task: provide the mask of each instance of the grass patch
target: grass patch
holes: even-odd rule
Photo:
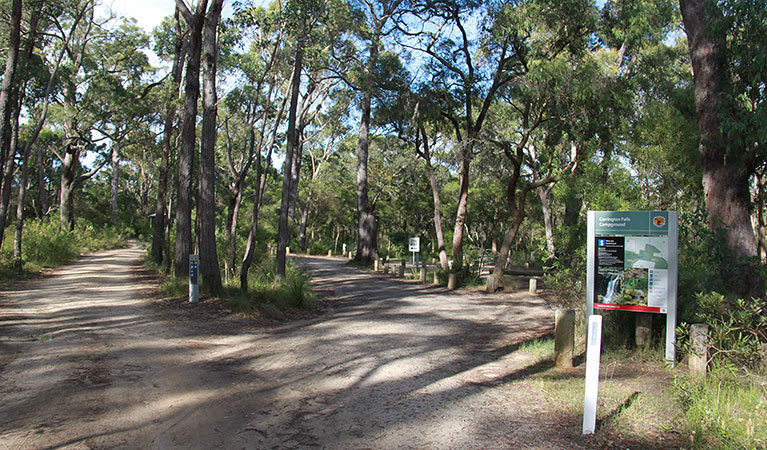
[[[674,382],[675,390],[685,408],[685,414],[693,446],[702,449],[714,448],[721,449],[748,449],[767,448],[767,382],[767,378],[763,375],[736,373],[730,368],[713,369],[706,378],[702,379],[688,375],[677,377]]]
[[[602,442],[606,448],[636,448],[664,448],[669,440],[679,441],[681,436],[675,432],[684,429],[685,421],[680,403],[672,393],[672,375],[663,363],[661,351],[605,351],[601,361],[597,415],[597,430],[593,438],[596,442]],[[585,362],[576,368],[561,370],[546,367],[544,363],[553,361],[554,341],[552,337],[543,337],[519,344],[517,351],[525,354],[526,367],[535,369],[525,376],[512,382],[521,384],[537,392],[536,398],[540,400],[548,411],[563,422],[572,424],[574,434],[579,434],[583,411]]]
[[[239,275],[232,277],[230,282],[224,286],[220,299],[224,300],[232,311],[236,313],[253,313],[275,318],[282,318],[289,311],[309,308],[316,297],[310,285],[310,276],[291,264],[286,269],[286,276],[281,280],[277,281],[275,275],[275,264],[273,258],[265,258],[250,269],[247,293],[241,290],[238,283]],[[170,274],[162,273],[156,265],[151,262],[147,256],[145,266],[159,274],[161,289],[165,296],[172,298],[185,297],[188,293],[188,278],[176,278]],[[204,295],[204,286],[201,282],[200,291]]]
[[[534,357],[538,361],[553,358],[554,352],[554,340],[553,336],[549,336],[535,339],[521,343],[518,350],[527,353]]]

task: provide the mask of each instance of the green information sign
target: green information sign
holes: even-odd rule
[[[609,235],[613,236],[634,235],[639,235],[656,236],[669,234],[669,218],[668,211],[596,211],[595,216],[594,233],[597,235]]]
[[[678,214],[674,211],[588,211],[587,266],[587,316],[593,314],[595,309],[667,314],[667,359],[674,360],[674,330],[676,326],[676,314]]]

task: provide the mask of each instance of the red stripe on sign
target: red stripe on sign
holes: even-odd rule
[[[594,302],[594,308],[599,309],[624,310],[623,311],[647,312],[658,313],[662,313],[659,307],[636,306],[632,305],[607,304]]]

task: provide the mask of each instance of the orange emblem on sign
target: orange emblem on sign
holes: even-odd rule
[[[654,224],[659,227],[663,226],[665,223],[665,218],[660,216],[654,218]]]

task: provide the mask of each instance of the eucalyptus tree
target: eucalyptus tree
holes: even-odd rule
[[[491,3],[460,1],[416,2],[398,23],[398,28],[406,38],[401,41],[405,48],[419,52],[427,57],[426,70],[429,84],[441,91],[439,112],[452,126],[457,144],[456,152],[460,161],[460,184],[453,236],[452,248],[454,267],[460,267],[463,263],[463,245],[470,181],[470,164],[476,152],[480,134],[491,106],[502,88],[525,72],[523,36],[514,34],[512,29],[495,26],[497,13],[503,12],[503,6],[498,11]]]
[[[168,241],[165,236],[169,220],[167,204],[168,185],[172,154],[172,144],[176,131],[176,123],[178,115],[178,107],[179,91],[183,73],[183,64],[188,46],[186,29],[182,25],[179,11],[176,9],[172,22],[167,20],[155,32],[155,51],[159,56],[172,60],[172,66],[170,75],[164,86],[162,99],[164,114],[161,148],[160,162],[157,175],[157,187],[155,208],[153,222],[153,232],[151,250],[151,258],[157,265],[170,257]]]
[[[679,0],[687,38],[694,78],[696,108],[700,138],[699,150],[701,155],[705,201],[712,229],[724,225],[726,245],[740,258],[756,258],[757,246],[751,221],[751,203],[749,183],[757,165],[764,157],[765,123],[767,123],[765,85],[762,69],[766,50],[767,16],[763,3],[746,0],[723,2],[715,5],[703,0]],[[754,263],[746,261],[734,263],[737,272],[747,273],[739,290],[741,295],[764,296],[764,281]]]
[[[28,3],[26,24],[23,19],[22,2],[13,0],[11,10],[9,28],[8,51],[5,70],[0,88],[0,244],[2,242],[8,216],[14,171],[16,149],[20,146],[19,139],[20,118],[22,109],[30,107],[27,92],[28,86],[33,84],[34,48],[39,44],[38,40],[45,2],[41,0]],[[23,199],[28,173],[27,161],[40,129],[36,128],[31,137],[24,145],[21,154],[22,173],[18,196]],[[14,252],[17,263],[21,263],[20,245],[24,219],[22,206],[17,211],[17,222]],[[27,24],[26,34],[21,29]],[[22,36],[24,43],[22,47]]]
[[[181,276],[188,272],[189,264],[188,257],[192,244],[191,214],[192,174],[196,137],[197,102],[200,92],[199,77],[202,58],[203,97],[202,102],[203,110],[200,152],[200,169],[198,199],[200,270],[206,290],[215,295],[221,292],[222,286],[215,237],[215,149],[217,109],[216,72],[218,52],[217,32],[224,0],[209,0],[200,0],[193,14],[184,0],[176,0],[176,5],[189,30],[189,34],[181,151],[178,166],[178,196],[176,220],[177,234],[175,248],[175,275]]]
[[[257,89],[250,98],[254,99],[250,116],[249,145],[254,147],[256,168],[255,191],[250,225],[240,272],[240,288],[247,291],[249,270],[256,252],[260,210],[267,186],[267,171],[271,166],[272,153],[280,139],[278,133],[289,97],[288,92],[289,84],[286,80],[293,77],[283,77],[284,70],[276,70],[280,65],[281,57],[284,53],[284,37],[286,22],[280,11],[272,7],[268,15],[261,11],[259,20],[253,23],[258,31],[252,42],[250,52],[250,63],[243,66],[255,69],[248,77],[258,80]],[[255,109],[260,105],[261,110]]]
[[[5,68],[0,86],[0,179],[4,179],[5,168],[11,152],[12,126],[11,122],[14,108],[14,91],[20,50],[22,19],[22,0],[13,0],[11,6],[7,55]],[[4,231],[0,228],[0,234]]]
[[[99,18],[95,16],[95,2],[91,0],[80,0],[62,9],[57,16],[51,18],[57,37],[53,49],[58,51],[50,79],[59,81],[54,94],[51,122],[53,126],[62,130],[63,136],[61,152],[53,151],[61,163],[60,203],[59,210],[62,228],[71,230],[74,226],[74,194],[76,189],[108,163],[107,148],[99,143],[107,138],[94,136],[99,123],[117,109],[116,105],[101,102],[100,93],[123,89],[116,80],[122,77],[133,79],[137,85],[146,67],[146,58],[140,50],[141,38],[133,39],[139,31],[134,27],[114,27],[113,17]],[[100,159],[90,171],[82,171],[80,159],[84,152],[98,152]],[[45,118],[46,102],[38,126]]]
[[[324,88],[317,90],[319,83],[312,75],[316,73],[315,58],[321,58],[325,47],[331,44],[327,42],[337,36],[342,29],[348,11],[343,2],[328,0],[295,0],[287,3],[284,13],[293,43],[293,68],[291,76],[286,143],[285,162],[283,173],[283,186],[278,229],[278,239],[276,263],[276,276],[279,280],[284,277],[286,268],[286,250],[289,240],[289,216],[295,202],[301,151],[302,132],[305,127],[308,109],[303,106],[314,104],[318,99],[311,99],[313,93],[327,92]],[[307,89],[303,95],[301,89],[306,70]],[[299,101],[302,97],[302,105],[299,109]],[[322,93],[318,98],[325,97]]]
[[[519,53],[519,62],[525,71],[501,89],[501,99],[491,113],[501,115],[494,118],[484,141],[504,152],[508,160],[510,172],[507,183],[507,206],[511,215],[502,244],[496,256],[494,270],[487,289],[494,290],[501,285],[510,250],[526,214],[527,197],[531,192],[556,182],[563,173],[575,170],[582,151],[581,143],[589,138],[576,126],[570,126],[589,113],[579,104],[579,83],[590,83],[599,66],[585,55],[589,38],[596,25],[596,11],[587,1],[558,3],[530,1],[514,7],[505,6],[496,12],[492,30],[495,36],[525,36],[516,42]],[[578,10],[578,16],[570,16],[569,22],[561,19]]]
[[[307,160],[309,164],[309,176],[306,181],[307,187],[305,197],[300,208],[300,223],[298,241],[301,248],[306,249],[307,230],[309,215],[314,206],[316,184],[321,172],[327,165],[329,161],[339,150],[340,140],[348,133],[348,127],[345,123],[348,113],[351,98],[346,91],[340,91],[335,93],[333,102],[326,113],[318,113],[319,126],[311,135],[304,138],[302,143],[308,156]]]

